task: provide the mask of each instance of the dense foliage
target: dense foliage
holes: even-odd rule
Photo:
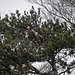
[[[44,22],[41,22],[40,13],[40,9],[38,9],[38,13],[36,12],[35,11],[33,5],[32,8],[30,11],[30,16],[25,10],[23,15],[21,15],[17,9],[16,13],[11,13],[11,16],[6,15],[5,18],[0,19],[0,75],[3,74],[1,75],[11,74],[12,72],[10,68],[12,64],[17,70],[18,67],[20,72],[22,69],[22,65],[25,64],[27,66],[29,66],[30,62],[39,61],[47,61],[51,66],[52,67],[50,71],[54,71],[58,72],[61,67],[64,71],[60,73],[61,74],[66,72],[70,73],[71,69],[75,68],[75,61],[72,61],[72,62],[68,64],[67,61],[67,57],[70,56],[75,57],[75,28],[75,24],[71,25],[70,26],[66,24],[66,22],[61,23],[59,20],[54,18],[54,20],[48,20]],[[39,72],[35,67],[34,70],[34,71],[38,72],[39,75],[40,70]]]

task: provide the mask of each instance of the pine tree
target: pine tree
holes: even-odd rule
[[[21,17],[21,14],[17,9],[16,13],[11,13],[11,16],[6,15],[5,18],[0,19],[0,34],[1,38],[0,45],[0,75],[10,75],[12,72],[12,75],[15,75],[18,71],[18,73],[22,73],[23,69],[24,68],[25,68],[24,70],[29,70],[26,68],[29,68],[33,70],[38,74],[45,74],[47,73],[42,73],[37,69],[30,64],[30,62],[41,61],[39,62],[44,61],[42,62],[47,61],[51,66],[51,68],[49,72],[47,72],[51,74],[51,75],[55,74],[56,75],[64,73],[71,73],[71,69],[75,68],[75,61],[72,61],[72,62],[68,64],[67,61],[67,57],[70,56],[75,57],[75,48],[74,50],[75,44],[75,34],[74,25],[68,26],[66,22],[62,22],[61,24],[58,19],[52,20],[48,20],[44,22],[41,22],[41,18],[39,12],[37,13],[34,8],[32,5],[32,9],[30,11],[30,16],[25,10],[24,13]],[[61,67],[62,68],[63,72],[61,71],[60,73],[58,72]],[[16,73],[15,71],[16,69]]]

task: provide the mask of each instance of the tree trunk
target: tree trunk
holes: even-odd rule
[[[58,75],[57,71],[52,71],[51,70],[50,75]]]

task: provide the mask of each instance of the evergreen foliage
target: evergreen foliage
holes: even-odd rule
[[[23,16],[17,9],[16,13],[11,13],[11,16],[6,15],[5,18],[0,19],[0,75],[10,75],[12,72],[10,68],[12,66],[10,65],[15,66],[11,69],[16,68],[16,70],[18,66],[19,69],[18,70],[21,71],[22,69],[22,64],[26,64],[24,65],[29,66],[30,61],[31,62],[40,61],[46,61],[51,65],[52,69],[49,71],[54,71],[58,72],[58,68],[62,67],[62,69],[66,69],[66,71],[59,73],[61,74],[66,72],[70,73],[70,69],[75,68],[75,61],[72,61],[72,62],[68,64],[67,61],[67,59],[65,60],[66,57],[69,56],[75,57],[75,29],[74,31],[75,27],[74,25],[72,25],[69,27],[64,21],[63,23],[59,22],[59,19],[52,20],[48,20],[44,22],[41,22],[41,18],[39,13],[38,15],[37,11],[36,13],[33,6],[31,11],[30,9],[30,16],[25,10]],[[63,56],[62,57],[60,53],[62,53]],[[34,71],[36,70],[35,68]],[[59,63],[59,67],[58,65]]]

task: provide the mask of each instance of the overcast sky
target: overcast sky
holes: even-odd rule
[[[36,10],[38,7],[38,5],[29,3],[30,2],[26,2],[25,0],[0,0],[0,13],[1,17],[4,17],[5,14],[9,14],[9,12],[14,12],[18,9],[22,14],[24,10],[28,10],[31,9],[32,4],[34,7],[35,5]]]

